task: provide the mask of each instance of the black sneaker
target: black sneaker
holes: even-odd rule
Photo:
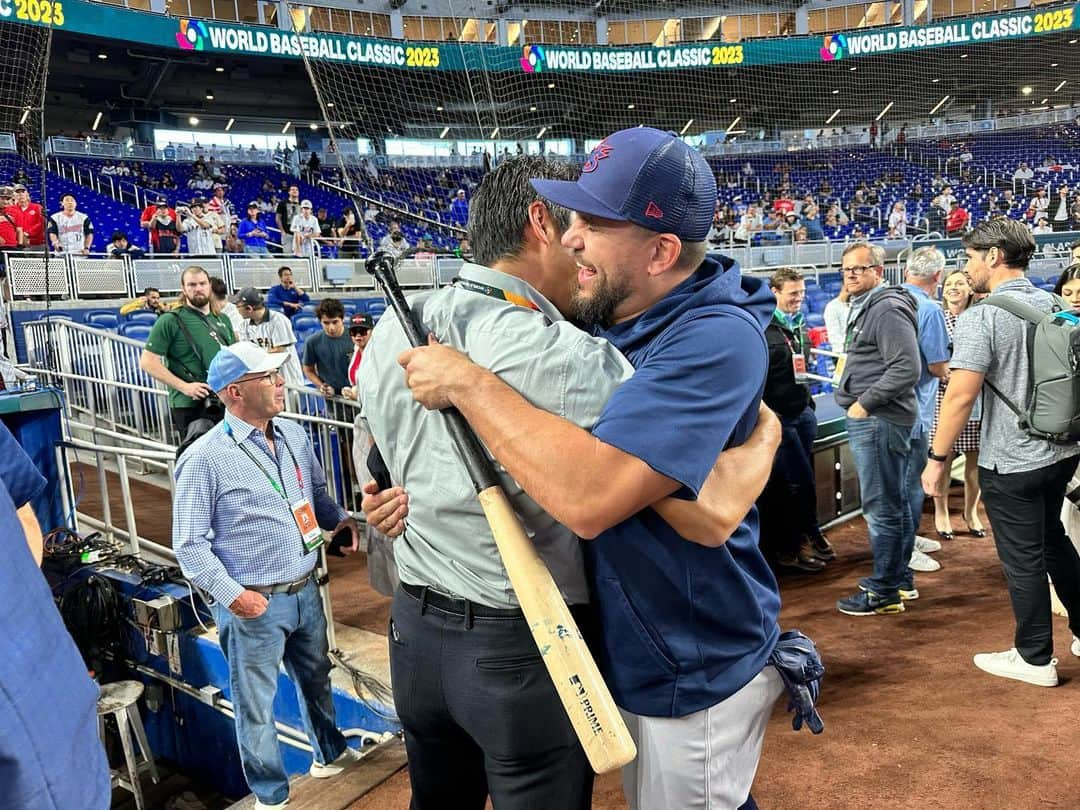
[[[881,597],[872,592],[860,590],[853,595],[837,601],[837,608],[842,613],[853,616],[861,616],[894,614],[904,612],[905,607],[899,596],[888,598]]]
[[[793,555],[777,555],[776,562],[779,567],[814,573],[818,573],[825,570],[825,563],[816,557],[801,553]]]
[[[810,545],[813,550],[813,555],[824,562],[829,562],[835,559],[836,555],[833,548],[827,539],[822,535],[809,538]]]

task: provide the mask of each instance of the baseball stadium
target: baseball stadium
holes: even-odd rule
[[[1008,810],[1080,806],[1080,472],[1080,5],[1053,0],[325,0],[0,0],[0,510],[8,536],[0,581],[0,808],[35,810],[286,808],[321,810],[708,810],[890,807]]]

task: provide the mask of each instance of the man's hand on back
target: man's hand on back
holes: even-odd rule
[[[409,349],[398,356],[398,362],[405,370],[406,383],[412,391],[414,399],[430,410],[443,409],[454,405],[453,398],[456,394],[468,389],[472,385],[469,381],[478,368],[465,354],[449,346],[440,344],[433,335],[428,335],[428,346]]]

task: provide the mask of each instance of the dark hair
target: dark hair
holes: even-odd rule
[[[324,298],[316,308],[315,315],[320,321],[324,318],[332,319],[337,318],[344,319],[345,313],[344,306],[340,300],[333,298]]]
[[[143,296],[148,296],[152,292],[156,292],[160,293],[160,290],[158,288],[151,286],[146,286],[143,291]]]
[[[962,239],[963,247],[985,252],[994,247],[1002,252],[1006,266],[1025,271],[1036,248],[1034,238],[1025,224],[1007,217],[1000,216],[979,223],[967,234]]]
[[[65,193],[61,196],[61,202],[65,199],[69,197],[70,197],[74,200],[76,199],[73,193],[69,192]]]
[[[228,289],[222,279],[218,277],[210,277],[211,291],[212,295],[217,298],[226,298],[228,295]]]
[[[291,267],[287,266],[283,266],[278,269],[277,274],[280,281],[284,272],[288,272],[292,273]]]
[[[127,240],[127,234],[122,231],[118,230],[113,232],[110,241],[115,242],[121,239]]]
[[[533,202],[541,199],[529,181],[533,179],[576,180],[578,173],[577,168],[565,162],[538,155],[516,157],[502,161],[497,168],[486,175],[474,193],[469,205],[468,234],[476,262],[489,267],[501,259],[517,256],[523,246],[523,234],[527,224],[528,208]],[[543,201],[559,230],[566,230],[570,221],[570,211],[547,201]]]
[[[1080,279],[1080,263],[1072,264],[1065,268],[1058,280],[1053,291],[1055,294],[1060,296],[1066,283]]]
[[[1069,248],[1070,252],[1070,253],[1078,248],[1080,248],[1080,240],[1077,241],[1072,243]]]
[[[788,267],[783,267],[775,271],[769,279],[769,284],[770,288],[781,291],[785,283],[803,280],[803,276],[798,270]]]

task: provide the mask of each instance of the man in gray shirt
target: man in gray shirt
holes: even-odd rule
[[[1015,646],[1008,651],[974,655],[974,664],[988,673],[1041,686],[1054,686],[1058,683],[1054,653],[1048,572],[1066,609],[1074,637],[1073,652],[1080,654],[1080,588],[1080,557],[1066,535],[1060,517],[1066,487],[1077,468],[1080,444],[1054,444],[1025,433],[1007,404],[988,388],[984,396],[979,459],[979,478],[999,557],[1004,568],[1016,623]],[[1028,404],[1029,359],[1026,344],[1027,322],[987,301],[962,313],[955,327],[950,380],[923,477],[924,488],[938,495],[945,457],[964,426],[985,381],[992,384],[1023,412]],[[1024,274],[1037,245],[1024,224],[1002,217],[981,223],[962,239],[968,259],[965,270],[973,291],[1014,298],[1045,312],[1053,311],[1055,297],[1034,287]]]
[[[402,585],[394,594],[389,635],[395,706],[405,731],[414,809],[480,807],[489,792],[495,807],[589,808],[593,775],[541,661],[468,476],[442,419],[414,401],[396,360],[408,344],[391,310],[375,328],[357,377],[357,394],[371,433],[385,460],[392,479],[408,489],[408,528],[394,545]],[[511,158],[486,175],[470,205],[470,233],[478,264],[466,263],[452,286],[410,300],[428,330],[494,371],[541,407],[587,428],[595,423],[610,395],[633,371],[617,348],[574,327],[561,313],[569,310],[576,262],[559,244],[570,212],[540,200],[529,178],[570,179],[575,172],[566,165],[537,156]],[[758,428],[747,443],[722,455],[714,472],[737,471],[728,485],[719,487],[729,508],[711,510],[705,492],[697,504],[667,498],[653,508],[688,539],[720,531],[722,512],[746,514],[767,478],[779,433]],[[503,474],[502,486],[587,637],[592,624],[580,542]],[[398,486],[381,494],[394,522],[404,514],[406,495]],[[387,529],[380,515],[368,510],[369,523]]]
[[[919,379],[920,362],[915,301],[907,291],[883,284],[884,249],[860,242],[847,247],[842,256],[843,281],[851,299],[845,339],[846,364],[835,394],[836,403],[846,410],[848,439],[858,475],[862,508],[866,520],[874,563],[872,575],[861,582],[859,591],[837,602],[840,612],[854,616],[901,613],[904,609],[903,599],[916,596],[908,567],[914,547],[915,532],[909,509],[908,476],[911,437],[919,412],[914,389]]]

